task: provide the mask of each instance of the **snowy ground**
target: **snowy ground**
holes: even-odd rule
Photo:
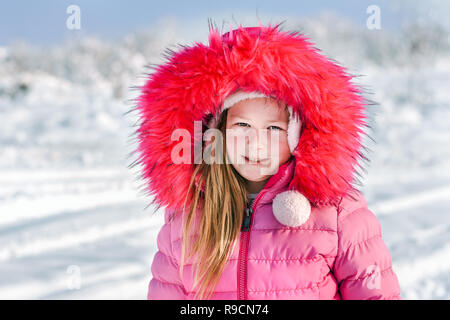
[[[137,201],[136,191],[132,187],[129,181],[129,172],[120,168],[94,169],[36,171],[32,170],[12,171],[2,174],[0,179],[2,203],[0,209],[2,213],[0,220],[0,298],[37,299],[95,299],[99,298],[112,299],[137,299],[144,298],[146,294],[146,284],[149,279],[149,264],[155,249],[153,242],[158,227],[162,222],[161,215],[150,217],[147,212],[143,211],[144,203]]]
[[[127,141],[132,130],[133,118],[122,115],[130,106],[124,103],[127,87],[133,85],[146,62],[156,62],[163,42],[153,45],[129,37],[112,49],[108,43],[90,40],[79,47],[60,47],[42,55],[26,47],[0,48],[0,189],[0,299],[145,299],[152,260],[156,250],[156,236],[163,221],[162,210],[152,217],[152,208],[144,209],[150,200],[138,194],[141,183],[127,166],[132,162],[126,155],[134,148]],[[390,251],[404,299],[450,299],[450,97],[448,90],[450,75],[450,58],[447,52],[427,61],[422,58],[401,67],[370,59],[362,53],[358,56],[348,55],[344,48],[332,47],[326,48],[338,60],[365,75],[359,80],[376,94],[372,99],[381,104],[372,115],[373,135],[378,144],[369,145],[372,151],[363,190],[371,210],[380,218],[384,239]],[[351,43],[354,47],[366,45],[366,39]],[[319,30],[316,37],[324,43],[329,35],[320,38],[323,30]],[[380,51],[389,57],[392,47]],[[353,40],[343,33],[343,41]]]

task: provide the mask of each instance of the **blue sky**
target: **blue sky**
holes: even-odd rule
[[[421,13],[415,0],[406,1],[398,0],[392,5],[393,1],[383,0],[374,1],[358,0],[345,0],[341,1],[321,0],[309,1],[303,0],[251,1],[247,0],[209,1],[204,0],[194,1],[167,1],[135,0],[122,1],[116,0],[42,0],[38,1],[20,0],[4,1],[0,5],[0,45],[7,45],[14,41],[22,40],[35,44],[55,44],[61,41],[71,33],[76,32],[80,35],[96,35],[100,37],[110,38],[119,37],[134,31],[150,28],[162,19],[167,18],[173,19],[188,30],[194,24],[203,26],[206,31],[208,18],[212,19],[220,26],[223,20],[233,22],[233,18],[240,24],[249,16],[256,18],[257,14],[265,22],[277,22],[294,17],[313,17],[325,10],[330,11],[347,18],[357,25],[364,27],[368,16],[366,9],[369,5],[374,4],[380,6],[382,27],[387,30],[394,30],[399,27],[400,23],[417,14],[428,14],[427,9]],[[71,31],[66,28],[66,21],[69,15],[66,11],[67,7],[72,4],[78,5],[81,10],[81,30]],[[436,1],[431,1],[436,7]]]

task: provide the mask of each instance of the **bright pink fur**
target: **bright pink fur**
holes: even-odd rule
[[[139,161],[143,167],[143,176],[148,182],[147,186],[157,205],[181,209],[194,166],[194,121],[204,121],[205,115],[217,113],[226,97],[239,88],[246,91],[257,91],[274,96],[294,107],[294,112],[300,115],[302,122],[300,142],[294,153],[296,161],[295,174],[288,189],[296,189],[305,195],[314,206],[337,204],[341,198],[356,190],[353,185],[359,158],[365,158],[361,152],[363,131],[361,127],[366,126],[365,105],[360,89],[351,83],[352,76],[346,73],[345,69],[318,52],[304,35],[297,32],[285,32],[270,26],[239,28],[222,36],[215,28],[210,28],[209,44],[195,43],[192,47],[184,46],[177,52],[173,52],[166,62],[156,68],[142,88],[137,107],[141,117],[141,124],[137,132],[139,144]],[[171,141],[171,133],[178,128],[184,128],[192,134],[192,164],[172,164],[171,150],[179,141]]]

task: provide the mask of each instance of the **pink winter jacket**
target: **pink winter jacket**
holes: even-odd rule
[[[279,193],[286,190],[293,175],[295,164],[292,160],[279,167],[278,173],[271,177],[265,187],[260,191],[253,204],[253,213],[249,230],[241,232],[238,243],[231,255],[211,299],[229,300],[240,299],[248,300],[331,299],[401,299],[399,282],[393,268],[390,254],[382,238],[381,226],[375,215],[368,208],[364,197],[360,192],[356,202],[349,197],[342,198],[338,207],[312,207],[309,219],[299,227],[287,227],[278,222],[272,213],[272,199]],[[165,222],[157,237],[158,250],[155,255],[151,268],[153,277],[148,285],[148,299],[194,299],[193,278],[195,262],[189,261],[184,270],[183,277],[179,277],[178,269],[181,255],[181,219],[179,215],[173,220],[169,222],[169,215],[174,212],[167,208],[165,215]]]

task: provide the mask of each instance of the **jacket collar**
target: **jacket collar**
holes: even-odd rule
[[[258,207],[264,204],[271,203],[274,197],[279,193],[288,189],[289,184],[293,177],[295,169],[295,159],[292,155],[288,161],[281,165],[276,173],[270,177],[266,184],[260,192],[255,200],[257,203]]]

